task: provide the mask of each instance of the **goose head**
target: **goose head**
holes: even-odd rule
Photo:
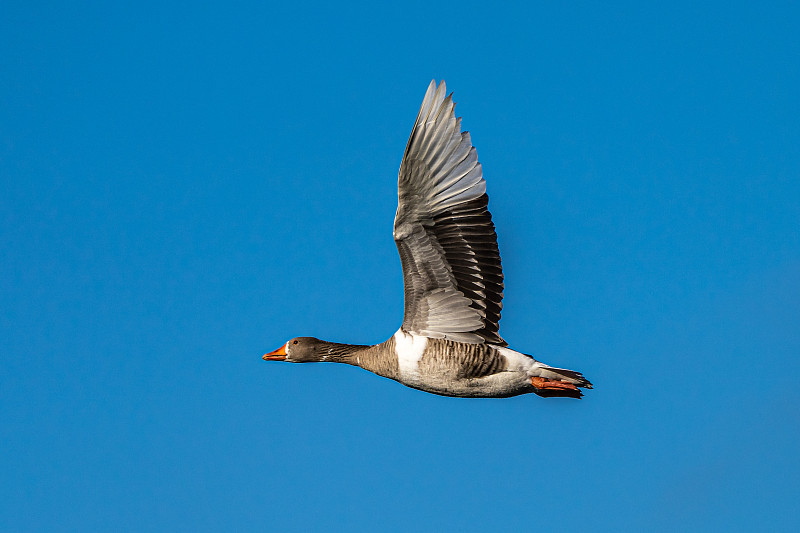
[[[287,342],[278,349],[263,355],[262,359],[268,361],[307,362],[318,362],[323,360],[324,356],[319,352],[320,340],[313,337],[295,337]]]

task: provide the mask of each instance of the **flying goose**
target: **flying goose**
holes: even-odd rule
[[[440,395],[462,397],[507,397],[530,393],[545,397],[582,397],[579,387],[591,389],[591,384],[580,372],[548,366],[529,355],[510,349],[498,333],[503,293],[503,277],[495,230],[491,218],[482,170],[468,132],[461,132],[461,119],[455,117],[452,94],[446,96],[446,84],[433,81],[428,88],[415,122],[400,167],[398,183],[398,204],[393,231],[402,264],[405,301],[404,317],[400,329],[385,342],[375,345],[354,345],[329,342],[310,337],[295,337],[262,358],[267,361],[347,363],[397,381],[409,387]]]

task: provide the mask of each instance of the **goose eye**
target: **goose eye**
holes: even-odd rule
[[[295,340],[291,343],[294,344],[295,344],[295,345],[299,343],[297,342],[299,341]]]

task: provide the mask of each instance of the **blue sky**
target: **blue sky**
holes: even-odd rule
[[[241,530],[460,531],[579,528],[591,531],[796,530],[800,525],[800,395],[794,382],[800,372],[800,47],[798,7],[788,2],[551,3],[409,2],[394,5],[309,3],[77,5],[6,1],[0,17],[0,454],[0,529],[7,531]],[[427,395],[348,366],[267,364],[259,356],[298,334],[357,344],[382,342],[398,328],[402,315],[402,278],[391,233],[400,158],[428,82],[445,78],[482,162],[507,279],[501,334],[515,347],[548,363],[582,370],[597,386],[582,401],[520,397],[504,400],[464,400]]]

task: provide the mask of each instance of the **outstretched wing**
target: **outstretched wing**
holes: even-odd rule
[[[398,206],[394,226],[394,236],[402,263],[405,294],[404,330],[429,337],[472,343],[486,342],[503,346],[507,344],[498,334],[503,294],[503,277],[495,230],[488,209],[488,198],[480,164],[468,132],[461,132],[460,119],[455,117],[452,95],[445,97],[446,89],[444,80],[437,86],[433,80],[428,88],[405,151],[399,174],[398,187]]]

